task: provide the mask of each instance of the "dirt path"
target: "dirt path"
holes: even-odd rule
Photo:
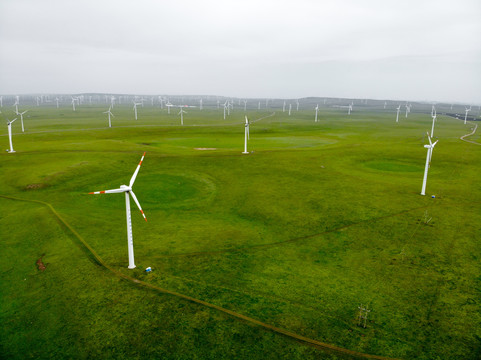
[[[466,134],[460,137],[461,140],[463,141],[477,145],[481,145],[481,143],[480,143],[473,141],[464,139],[466,138],[466,137],[474,135],[477,129],[478,124],[475,124],[475,126],[472,132],[468,134]]]

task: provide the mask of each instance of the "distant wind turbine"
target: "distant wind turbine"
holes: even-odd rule
[[[291,116],[291,112],[292,104],[289,104],[288,116]]]
[[[317,103],[315,110],[315,122],[318,122],[318,113],[319,107]]]
[[[28,113],[28,110],[23,111],[25,112],[17,113],[18,116],[19,114],[21,118],[21,122],[22,132],[24,132],[24,129],[23,116],[27,111]]]
[[[424,174],[421,195],[425,195],[426,185],[427,180],[428,170],[429,169],[432,156],[433,149],[436,144],[439,141],[432,143],[431,138],[427,132],[428,142],[429,140],[429,145],[424,145],[424,146],[427,150],[427,154]]]
[[[13,119],[15,120],[10,121],[7,119],[8,134],[9,138],[9,141],[10,149],[6,152],[13,153],[15,152],[13,148],[12,139],[12,132],[11,127],[13,122],[17,120],[17,118]]]
[[[249,138],[249,124],[250,126],[247,116],[245,116],[245,143],[244,150],[243,154],[248,154],[247,147],[247,142]]]
[[[284,100],[283,105],[283,110],[281,111],[285,112],[285,109],[286,103]]]
[[[396,124],[398,122],[399,118],[399,114],[401,105],[400,104],[397,108],[397,109]]]
[[[466,106],[465,109],[465,115],[464,124],[468,123],[467,122],[467,116],[469,111],[471,111],[471,107],[470,105],[469,110]]]
[[[296,99],[296,111],[299,111],[299,101],[300,100]]]
[[[173,106],[175,106],[169,102],[171,101],[167,101],[166,106],[168,110],[168,114],[170,114],[170,108]]]
[[[431,133],[430,137],[433,138],[433,135],[435,123],[437,115],[435,113],[432,117],[433,119]]]
[[[108,111],[102,113],[104,113],[108,114],[108,117],[109,127],[111,127],[111,116],[114,117],[115,117],[113,113],[111,111],[112,106],[110,106],[108,110]]]
[[[187,113],[188,112],[184,111],[182,106],[181,105],[179,113],[177,114],[181,116],[181,124],[183,127],[183,113]]]
[[[57,110],[59,107],[59,98],[57,97],[55,98]]]
[[[202,97],[199,102],[199,109],[202,110],[203,108],[203,102]]]
[[[140,103],[138,103],[134,101],[134,105],[133,107],[135,120],[137,120],[138,119],[137,114],[137,106],[142,104]]]

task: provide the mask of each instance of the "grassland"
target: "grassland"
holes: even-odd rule
[[[177,113],[146,106],[139,110],[139,120],[135,121],[130,106],[113,108],[112,128],[108,128],[103,106],[82,106],[74,113],[71,108],[32,107],[25,120],[25,131],[22,135],[18,121],[13,125],[15,154],[0,154],[0,178],[2,186],[0,201],[0,321],[0,357],[5,358],[246,359],[351,359],[359,356],[312,347],[208,307],[151,289],[115,275],[115,271],[158,287],[189,296],[312,339],[362,353],[402,359],[475,359],[481,357],[481,234],[481,191],[480,180],[481,146],[459,140],[474,126],[446,116],[438,116],[435,133],[438,138],[428,178],[427,197],[419,196],[426,154],[424,133],[432,127],[430,115],[416,110],[396,124],[394,111],[367,108],[348,116],[342,109],[322,108],[316,124],[311,105],[289,116],[278,109],[248,110],[251,121],[249,155],[243,155],[243,110],[237,109],[224,121],[220,109],[189,109],[182,128]],[[124,197],[118,194],[93,196],[87,192],[115,188],[128,182],[143,152],[148,152],[133,188],[149,220],[146,224],[132,205],[136,269],[128,271]],[[361,303],[371,308],[366,328],[357,326],[358,307]],[[86,241],[108,267],[102,267],[78,237]],[[9,146],[5,128],[0,133],[4,149]],[[49,203],[66,223],[59,220],[47,205],[35,201]],[[41,257],[46,269],[40,272],[35,263]],[[479,131],[469,139],[479,142]],[[143,271],[149,265],[154,269],[149,275]]]

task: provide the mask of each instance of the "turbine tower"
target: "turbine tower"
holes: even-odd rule
[[[250,126],[247,116],[245,116],[245,143],[244,150],[243,154],[248,154],[249,152],[247,150],[247,142],[249,138],[249,124]]]
[[[318,113],[319,107],[317,103],[315,110],[315,122],[318,122]]]
[[[399,114],[401,105],[400,104],[397,108],[397,110],[396,123],[398,123],[399,118]]]
[[[421,195],[425,195],[426,184],[427,180],[428,170],[429,169],[432,156],[433,149],[436,144],[439,141],[432,143],[431,138],[428,133],[427,133],[429,144],[430,145],[424,145],[424,146],[427,150],[425,169],[423,180],[422,190],[421,191]]]
[[[8,131],[9,141],[10,149],[6,151],[9,153],[13,153],[15,152],[13,148],[12,139],[12,132],[11,127],[13,122],[17,120],[17,118],[13,119],[15,120],[9,121],[7,118],[7,123]]]
[[[130,206],[130,200],[129,195],[130,195],[138,207],[146,222],[147,220],[144,213],[135,195],[132,190],[132,187],[134,183],[136,178],[145,155],[145,151],[130,181],[128,186],[124,185],[121,185],[120,188],[116,189],[94,192],[90,192],[89,194],[97,194],[120,193],[125,193],[126,210],[127,228],[128,248],[129,264],[128,268],[133,270],[136,266],[134,260],[133,237],[132,232],[132,228]]]

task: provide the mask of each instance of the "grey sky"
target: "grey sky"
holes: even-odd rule
[[[249,97],[293,98],[313,96],[446,101],[481,104],[481,2],[477,0],[322,0],[256,0],[231,1],[227,0],[178,0],[174,1],[146,0],[81,0],[0,0],[0,94],[35,93],[71,93],[90,92],[156,94],[201,94]]]

